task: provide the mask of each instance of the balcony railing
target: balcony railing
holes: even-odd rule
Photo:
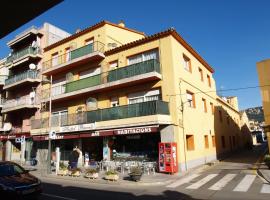
[[[160,73],[160,66],[158,61],[154,59],[152,60],[150,60],[134,64],[128,66],[113,70],[109,71],[108,78],[108,82],[116,81],[122,79],[127,78],[146,73],[152,72],[156,72]]]
[[[0,75],[0,85],[4,85],[5,84],[5,80],[9,77],[6,75]]]
[[[25,95],[27,96],[22,96],[18,98],[15,99],[5,100],[3,104],[3,110],[18,106],[22,106],[37,105],[41,102],[39,100],[37,97],[33,98],[30,97],[30,95]]]
[[[52,127],[62,126],[91,123],[102,121],[122,119],[128,118],[145,116],[154,115],[160,114],[169,115],[169,110],[168,103],[160,100],[156,101],[151,101],[127,105],[95,110],[76,114],[63,115],[59,117],[53,116],[52,119]],[[36,119],[31,121],[31,125],[32,129],[44,128],[48,128],[48,117],[43,119]]]
[[[28,70],[24,72],[16,75],[12,76],[5,80],[5,85],[9,85],[15,83],[29,78],[30,79],[37,79],[38,77],[38,71],[34,70]]]
[[[28,54],[32,54],[35,55],[41,53],[40,49],[39,47],[35,48],[34,48],[30,46],[31,47],[27,47],[21,50],[14,52],[13,52],[11,56],[7,57],[6,63],[9,63],[22,57]]]
[[[47,61],[43,62],[42,66],[42,70],[44,71],[48,69],[56,67],[62,64],[67,63],[70,61],[75,59],[86,55],[95,52],[104,52],[104,44],[98,41],[95,41],[95,42],[73,50],[69,52],[58,56]]]
[[[160,73],[160,65],[158,61],[156,60],[150,60],[142,62],[135,64],[134,64],[107,72],[104,73],[70,82],[62,85],[54,86],[52,88],[52,97],[62,94],[80,90],[86,88],[92,87],[95,86],[103,84],[101,83],[111,82],[143,74],[151,72],[156,72]],[[47,90],[43,90],[42,97],[44,99],[49,98],[49,89],[45,89]]]

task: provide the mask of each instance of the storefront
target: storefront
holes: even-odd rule
[[[103,160],[130,159],[139,160],[137,159],[146,160],[157,160],[158,156],[158,144],[160,140],[159,126],[145,126],[143,127],[135,127],[129,128],[115,129],[97,130],[89,132],[83,132],[75,133],[77,132],[69,133],[68,132],[62,133],[57,133],[56,138],[52,140],[52,152],[54,152],[56,147],[60,147],[61,157],[61,161],[68,161],[68,158],[71,152],[75,147],[79,148],[82,152],[82,166],[86,160],[84,159],[99,161]],[[33,139],[37,145],[41,143],[47,146],[48,142],[48,136],[41,135],[43,136],[33,136]]]

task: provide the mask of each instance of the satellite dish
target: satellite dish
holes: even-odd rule
[[[11,123],[4,123],[3,127],[4,131],[10,131],[12,127]]]
[[[34,70],[36,69],[36,65],[32,63],[30,64],[29,65],[29,69]]]
[[[66,74],[66,81],[69,82],[73,81],[73,73],[70,72]]]
[[[88,111],[92,110],[96,110],[97,108],[97,100],[95,98],[89,97],[86,101],[86,106]]]

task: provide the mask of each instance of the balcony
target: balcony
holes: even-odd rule
[[[41,51],[39,47],[35,48],[34,48],[30,46],[23,49],[12,53],[11,56],[7,57],[6,64],[9,68],[10,67],[14,66],[20,63],[19,61],[20,61],[27,58],[29,59],[29,57],[37,57],[41,58]]]
[[[1,97],[0,100],[0,108],[2,108],[4,103],[4,98]]]
[[[44,75],[48,75],[65,71],[77,65],[86,63],[90,61],[96,61],[105,58],[104,51],[104,44],[100,42],[96,41],[95,42],[73,50],[68,53],[63,54],[44,62],[42,66],[42,71]]]
[[[6,75],[0,75],[0,85],[4,85],[5,84],[5,80],[9,77]]]
[[[104,124],[109,125],[108,121],[118,120],[115,123],[119,126],[127,125],[126,119],[131,118],[137,118],[137,120],[133,119],[131,124],[141,121],[138,118],[142,117],[141,123],[145,124],[148,123],[159,123],[157,119],[165,119],[163,118],[158,118],[157,115],[166,115],[166,123],[170,122],[169,111],[169,107],[168,102],[158,100],[156,101],[151,101],[127,105],[95,110],[81,113],[77,114],[72,114],[59,116],[52,116],[52,127],[66,126],[82,124],[97,123],[97,128],[101,128],[104,127]],[[31,128],[34,129],[48,128],[48,117],[43,119],[35,119],[31,121]],[[149,116],[156,116],[156,118],[152,118]],[[156,121],[152,120],[155,119]],[[142,118],[147,117],[148,118]]]
[[[29,108],[31,109],[34,108],[39,108],[39,104],[40,102],[38,98],[37,97],[33,98],[30,97],[30,95],[25,95],[27,96],[22,96],[18,98],[15,99],[5,100],[3,103],[2,113],[5,113],[17,110]]]
[[[52,100],[55,100],[69,97],[73,97],[79,94],[82,94],[100,91],[105,91],[111,89],[142,83],[153,80],[161,80],[160,67],[158,60],[149,60],[135,64],[134,64],[107,72],[97,75],[78,80],[54,87],[52,87]],[[42,101],[48,101],[50,94],[49,88],[48,90],[43,90],[42,95]]]
[[[3,89],[6,89],[23,84],[28,83],[39,82],[37,83],[41,82],[41,80],[39,76],[38,71],[34,70],[28,70],[24,72],[16,75],[12,76],[5,80],[5,87],[4,85]]]

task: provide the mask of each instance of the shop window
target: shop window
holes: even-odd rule
[[[220,122],[223,122],[222,112],[223,111],[219,110],[219,118]]]
[[[119,106],[119,101],[118,97],[112,97],[111,100],[111,107],[114,107]]]
[[[195,97],[194,93],[190,92],[191,91],[186,91],[187,95],[186,93],[187,103],[189,106],[190,107],[195,108],[196,107],[195,102]]]
[[[221,136],[222,148],[226,148],[225,136]]]
[[[186,55],[183,54],[183,61],[184,69],[190,72],[192,72],[191,63],[190,57],[189,59]]]
[[[214,106],[212,102],[210,102],[211,112],[214,116]]]
[[[204,135],[204,140],[205,148],[208,149],[209,148],[209,144],[208,135]]]
[[[130,56],[128,59],[128,65],[130,65],[142,62],[149,60],[150,60],[154,59],[159,60],[159,56],[158,51],[157,49],[153,50],[152,50],[138,54],[134,56]]]
[[[201,68],[197,68],[199,69],[200,79],[202,82],[204,81],[203,72]]]
[[[207,75],[207,78],[208,86],[211,87],[211,79],[209,75]]]
[[[215,147],[216,147],[216,145],[215,136],[212,136],[212,146]]]
[[[128,100],[129,104],[140,103],[148,101],[155,101],[160,99],[160,90],[158,89],[156,90],[152,90],[147,92],[143,92],[133,93],[128,95]]]
[[[203,110],[206,114],[207,112],[207,108],[206,99],[202,98]]]
[[[194,150],[195,149],[194,140],[194,135],[186,135],[186,140],[187,150],[190,151]]]

